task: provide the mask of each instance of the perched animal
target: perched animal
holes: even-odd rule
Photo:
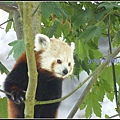
[[[73,56],[74,50],[75,47],[73,42],[69,44],[61,40],[54,38],[50,38],[47,36],[43,34],[36,34],[35,38],[35,42],[34,46],[35,46],[34,50],[37,68],[38,76],[38,81],[37,86],[35,99],[39,101],[53,100],[56,99],[61,98],[62,90],[62,81],[67,77],[72,74],[74,66],[74,60]],[[4,84],[4,90],[10,93],[11,93],[11,95],[5,94],[8,98],[8,118],[24,118],[24,111],[25,103],[24,105],[25,95],[25,91],[27,90],[28,80],[28,72],[26,56],[26,52],[24,52],[16,62],[16,63],[11,71],[6,78]],[[61,102],[56,102],[58,103],[39,105],[35,105],[34,110],[34,118],[57,118],[58,110],[60,103]]]

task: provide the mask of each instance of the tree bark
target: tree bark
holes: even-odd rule
[[[36,64],[34,50],[34,43],[33,39],[32,26],[32,3],[30,2],[23,2],[23,18],[24,34],[25,43],[26,51],[27,62],[28,68],[28,72],[29,80],[27,89],[26,93],[25,108],[24,110],[25,118],[33,118],[34,116],[34,112],[35,98],[37,83],[37,76],[38,72],[37,74]]]

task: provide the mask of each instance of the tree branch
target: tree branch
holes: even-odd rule
[[[120,116],[120,112],[119,114],[114,115],[108,118],[113,118],[117,116]]]
[[[28,72],[29,80],[27,89],[26,93],[25,108],[24,110],[25,118],[33,118],[34,116],[34,112],[35,98],[37,83],[37,74],[38,76],[36,65],[34,50],[34,43],[32,29],[32,2],[23,2],[23,18],[24,34],[25,43],[26,51],[26,56],[27,60]]]
[[[16,31],[17,39],[22,39],[23,37],[23,26],[20,20],[20,15],[18,7],[18,4],[15,2],[14,2],[11,4],[9,4],[5,2],[0,2],[0,9],[1,9],[9,13],[9,14],[13,14],[13,18],[15,26]]]
[[[32,26],[33,36],[34,36],[39,33],[41,33],[41,3],[39,2],[34,2],[33,5],[33,10],[32,17],[33,15],[32,20]]]
[[[11,95],[11,93],[5,91],[1,89],[0,88],[0,92],[2,92],[8,95]]]
[[[101,73],[104,69],[109,63],[110,59],[115,57],[120,51],[120,45],[117,50],[114,51],[114,53],[107,57],[106,62],[102,64],[96,69],[93,77],[88,84],[85,89],[81,96],[79,98],[77,102],[70,113],[67,118],[72,118],[75,114],[77,111],[79,107],[83,102],[85,98],[89,92],[89,91],[97,79],[100,75]]]
[[[10,19],[1,24],[0,23],[0,27],[6,23],[10,21],[13,21],[13,18]]]
[[[23,39],[23,25],[20,19],[21,19],[21,17],[18,11],[17,11],[13,13],[13,17],[15,25],[16,32],[17,38],[18,40]]]
[[[68,94],[61,98],[53,100],[43,101],[37,101],[36,100],[35,105],[42,104],[49,104],[63,101],[64,100],[70,96],[75,92],[84,84],[91,78],[94,73],[94,72],[91,74],[81,83],[72,91]]]
[[[118,96],[117,98],[117,92],[116,79],[115,69],[114,62],[111,62],[112,68],[113,77],[114,87],[115,96],[117,109],[119,112],[119,108],[117,102],[118,104],[118,98],[117,100]],[[110,15],[109,15],[108,28],[108,34],[109,48],[110,54],[112,54],[112,48],[111,41],[110,28],[111,24],[110,26]]]
[[[1,9],[9,13],[18,11],[18,7],[14,6],[14,4],[11,5],[6,3],[7,2],[0,2],[0,9]]]

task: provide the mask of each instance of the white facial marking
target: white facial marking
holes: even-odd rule
[[[49,71],[53,72],[55,76],[62,78],[65,78],[72,74],[73,70],[74,63],[73,56],[73,52],[71,48],[72,47],[66,46],[68,47],[66,52],[66,49],[64,52],[63,50],[59,52],[58,50],[57,52],[57,50],[53,52],[48,50],[47,52],[47,50],[42,54],[41,67]],[[62,62],[57,62],[57,60],[59,60]],[[65,46],[64,46],[65,48],[67,47]],[[59,56],[59,58],[56,57]],[[70,66],[69,64],[70,62]]]
[[[45,35],[41,34],[37,34],[35,38],[35,51],[43,50],[45,51],[41,54],[40,55],[41,60],[40,58],[40,60],[41,68],[49,71],[53,73],[56,77],[65,78],[72,74],[73,70],[74,64],[73,54],[75,47],[74,43],[72,41],[71,45],[69,45],[65,42],[54,38],[51,39],[49,38]]]

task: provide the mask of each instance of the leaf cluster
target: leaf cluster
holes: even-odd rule
[[[78,80],[80,80],[79,75],[82,71],[86,71],[88,75],[92,72],[101,64],[100,59],[104,58],[108,55],[104,55],[99,49],[99,40],[102,40],[102,37],[105,38],[107,43],[108,43],[108,22],[110,19],[110,32],[112,43],[112,47],[118,47],[120,42],[120,24],[119,26],[120,20],[120,7],[119,2],[70,2],[68,1],[64,2],[41,2],[41,29],[42,33],[48,35],[46,36],[52,37],[53,35],[57,38],[61,37],[62,34],[64,39],[69,43],[74,41],[76,46],[74,54],[75,64],[73,75],[77,76]],[[86,108],[86,112],[85,115],[88,119],[94,111],[96,116],[101,117],[101,107],[100,102],[103,102],[104,95],[108,95],[106,96],[112,101],[114,97],[113,81],[112,72],[112,67],[108,66],[102,73],[101,75],[94,84],[89,94],[86,98],[84,102],[80,107],[80,109]],[[16,60],[17,59],[24,49],[24,44],[23,40],[18,40],[8,44],[13,47],[8,54],[8,58],[13,52],[13,56]],[[120,85],[119,78],[119,64],[118,62],[115,66],[116,70],[117,84]],[[12,22],[14,27],[14,23],[15,22],[11,21],[7,23],[6,32],[8,32],[12,25]],[[4,72],[5,68],[0,67],[0,71]],[[9,19],[10,19],[12,15],[10,13]],[[10,4],[9,1],[8,4]]]

